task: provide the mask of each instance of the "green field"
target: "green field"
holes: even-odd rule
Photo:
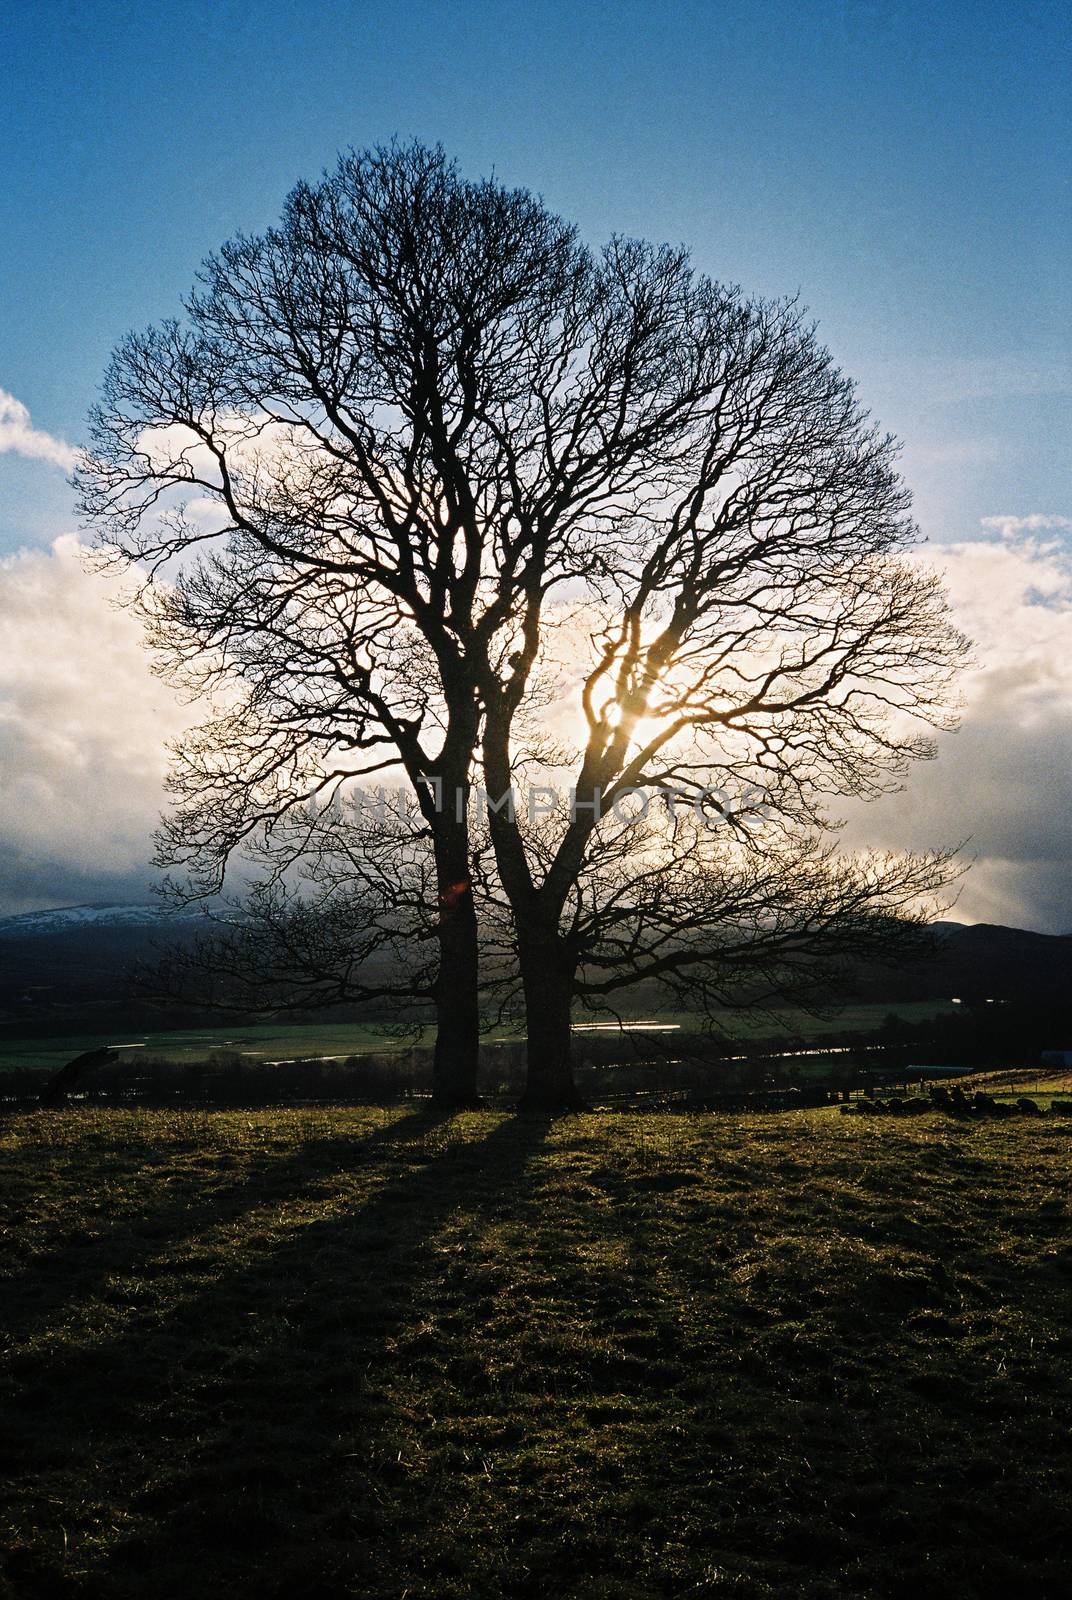
[[[372,1024],[305,1024],[281,1025],[270,1024],[138,1033],[119,1031],[108,1034],[74,1034],[26,1039],[0,1040],[0,1067],[56,1070],[76,1054],[106,1046],[126,1048],[149,1057],[176,1062],[201,1061],[214,1052],[233,1053],[264,1061],[388,1052],[408,1047],[415,1042],[412,1034],[402,1037],[395,1031]]]
[[[909,1023],[918,1023],[941,1017],[961,1016],[961,1007],[948,1001],[894,1001],[877,1003],[851,1003],[816,1014],[793,1007],[781,1007],[759,1014],[726,1011],[722,1029],[728,1036],[742,1040],[784,1037],[806,1040],[845,1033],[854,1034],[870,1033],[880,1029],[886,1017],[892,1014]],[[698,1017],[687,1012],[659,1011],[657,1021],[674,1023],[684,1031],[697,1029]]]
[[[410,1047],[415,1041],[412,1033],[401,1038],[396,1030],[369,1023],[292,1023],[145,1032],[82,1033],[30,1038],[0,1038],[0,1068],[38,1068],[53,1072],[77,1054],[107,1045],[126,1047],[139,1054],[175,1062],[199,1061],[214,1052],[236,1053],[260,1060],[339,1057],[392,1051]],[[890,1011],[912,1022],[952,1013],[956,1008],[935,1001],[891,1004],[850,1006],[822,1019],[800,1011],[781,1010],[768,1017],[747,1017],[735,1014],[726,1021],[727,1032],[742,1039],[779,1035],[807,1039],[838,1032],[867,1032],[878,1028]],[[686,1013],[660,1012],[652,1020],[686,1031],[697,1029],[697,1018]],[[499,1027],[488,1031],[488,1040],[523,1037],[520,1032]],[[613,1021],[604,1018],[607,1026],[598,1031],[602,1038],[614,1029]],[[415,1042],[431,1044],[431,1029]]]
[[[489,1111],[438,1119],[428,1112],[312,1109],[233,1112],[107,1110],[11,1113],[0,1125],[5,1346],[0,1391],[4,1600],[269,1596],[276,1600],[499,1600],[504,1597],[622,1600],[718,1595],[755,1600],[985,1600],[1066,1594],[1072,1541],[1072,1336],[1069,1332],[1068,1125],[1043,1119],[969,1123],[928,1114],[906,1121],[799,1112],[762,1117],[582,1116],[547,1124]]]

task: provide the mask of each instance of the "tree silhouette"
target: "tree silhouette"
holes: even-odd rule
[[[84,503],[112,557],[149,570],[140,599],[166,671],[196,692],[215,692],[219,711],[178,749],[161,857],[192,874],[192,893],[214,891],[233,852],[257,840],[285,860],[300,808],[348,780],[401,765],[417,795],[435,864],[439,1098],[464,1102],[475,1090],[479,950],[468,807],[477,755],[493,802],[541,770],[564,772],[574,805],[560,827],[506,804],[491,807],[492,901],[509,904],[528,1017],[530,1104],[570,1105],[570,1004],[648,977],[705,1006],[743,972],[758,989],[815,982],[846,949],[900,937],[950,871],[949,856],[838,858],[823,842],[829,796],[879,794],[930,748],[919,725],[948,725],[949,678],[963,650],[936,579],[906,553],[916,536],[891,441],[871,428],[853,392],[792,301],[756,301],[693,272],[685,250],[616,239],[596,255],[530,194],[462,180],[440,152],[414,146],[347,155],[322,183],[293,191],[278,230],[232,242],[206,264],[184,320],[128,339],[113,357],[82,478]],[[578,688],[576,752],[552,702],[571,672]],[[617,818],[629,790],[657,809],[632,827]],[[728,820],[714,789],[737,795]]]

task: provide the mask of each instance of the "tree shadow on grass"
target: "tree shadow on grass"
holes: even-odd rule
[[[907,1230],[899,1212],[915,1179],[901,1157],[870,1178],[871,1149],[852,1166],[838,1141],[787,1153],[783,1137],[711,1142],[701,1122],[654,1141],[643,1124],[582,1119],[557,1128],[548,1161],[542,1126],[481,1114],[437,1123],[411,1118],[371,1143],[361,1173],[348,1179],[326,1158],[266,1227],[260,1212],[219,1221],[214,1238],[234,1227],[231,1259],[213,1242],[208,1279],[179,1278],[153,1316],[130,1304],[114,1338],[41,1355],[20,1414],[36,1483],[19,1508],[35,1549],[15,1558],[12,1593],[132,1599],[145,1593],[393,1600],[499,1600],[548,1594],[631,1600],[724,1590],[753,1600],[855,1594],[991,1600],[1023,1588],[1044,1600],[1064,1591],[1060,1559],[1067,1521],[1055,1472],[1067,1455],[1067,1405],[1049,1356],[1020,1383],[1002,1377],[966,1343],[972,1310],[991,1319],[995,1292],[942,1270],[948,1235]],[[1035,1332],[1058,1326],[1060,1260],[1045,1256],[1029,1281],[1007,1262],[1000,1293],[1025,1293]]]
[[[543,1122],[510,1118],[461,1120],[419,1114],[378,1138],[368,1160],[369,1185],[314,1221],[302,1218],[281,1237],[240,1236],[234,1266],[197,1285],[161,1318],[128,1320],[113,1338],[26,1356],[15,1368],[23,1384],[8,1417],[34,1482],[15,1507],[16,1543],[8,1573],[18,1595],[141,1596],[150,1582],[156,1595],[275,1593],[362,1592],[361,1570],[382,1558],[400,1516],[411,1518],[393,1426],[395,1408],[382,1394],[392,1360],[392,1340],[407,1324],[423,1278],[436,1272],[435,1237],[454,1216],[509,1203],[546,1130]],[[448,1338],[431,1326],[446,1371],[457,1358]],[[295,1159],[294,1182],[310,1182],[318,1164]],[[224,1216],[240,1233],[242,1217]]]
[[[423,1106],[402,1116],[371,1118],[360,1130],[303,1136],[297,1148],[283,1155],[264,1148],[253,1153],[237,1173],[206,1185],[203,1173],[176,1161],[195,1141],[159,1141],[151,1167],[129,1152],[131,1190],[123,1215],[103,1218],[93,1192],[75,1192],[68,1207],[57,1206],[51,1221],[62,1229],[62,1241],[31,1256],[22,1274],[12,1274],[6,1286],[5,1337],[15,1345],[62,1321],[65,1314],[90,1300],[115,1276],[159,1272],[158,1263],[210,1229],[227,1223],[237,1227],[251,1212],[283,1204],[301,1195],[311,1184],[366,1162],[380,1143],[424,1139],[448,1114]],[[219,1163],[220,1150],[210,1146],[207,1153]],[[114,1200],[105,1189],[105,1197],[114,1212]],[[68,1160],[79,1161],[77,1145]],[[14,1197],[9,1213],[19,1211]]]

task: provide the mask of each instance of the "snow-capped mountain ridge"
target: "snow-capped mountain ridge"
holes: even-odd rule
[[[29,937],[92,928],[165,927],[200,918],[200,911],[167,911],[154,904],[128,905],[92,903],[83,905],[65,906],[0,918],[0,937]]]

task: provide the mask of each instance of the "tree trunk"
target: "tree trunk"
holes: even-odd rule
[[[555,1113],[586,1109],[574,1083],[571,1044],[571,1014],[575,969],[556,934],[519,930],[518,944],[527,1020],[527,1083],[519,1106],[523,1110]]]
[[[446,1107],[464,1107],[478,1104],[479,1020],[477,919],[469,871],[467,827],[450,818],[440,817],[433,831],[437,874],[438,906],[439,971],[436,988],[437,1031],[433,1062],[433,1101]]]

